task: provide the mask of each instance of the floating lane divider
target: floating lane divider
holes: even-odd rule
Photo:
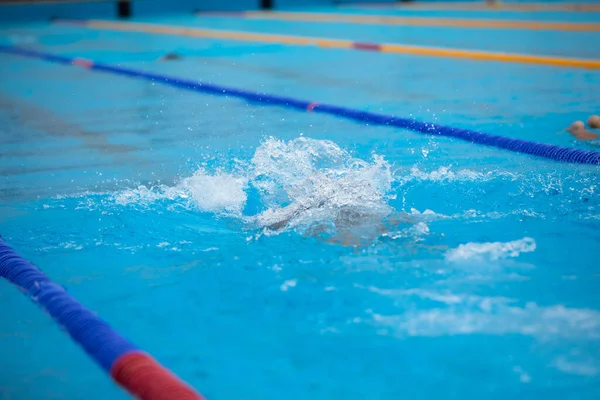
[[[389,25],[416,26],[467,28],[503,29],[543,30],[560,31],[600,31],[600,24],[596,23],[574,22],[550,22],[480,19],[456,18],[412,17],[406,17],[333,13],[301,12],[261,11],[249,11],[245,12],[199,12],[195,15],[202,17],[237,17],[258,20],[275,20],[292,21],[338,23],[366,24]]]
[[[329,48],[366,50],[387,53],[404,54],[450,58],[543,65],[559,67],[594,69],[600,69],[600,60],[557,57],[549,56],[494,52],[397,44],[355,42],[347,40],[259,33],[206,29],[142,23],[96,20],[58,20],[54,23],[73,25],[94,29],[171,35],[217,39],[272,43],[300,46],[315,46],[323,48]]]
[[[0,237],[0,276],[17,286],[49,313],[90,356],[121,386],[137,398],[144,400],[202,400],[203,397],[157,362],[149,355],[141,351],[71,296],[59,285],[53,282],[43,273],[31,263],[21,257]]]
[[[373,125],[388,126],[411,130],[415,132],[429,135],[455,138],[478,144],[512,151],[564,162],[600,165],[600,152],[596,152],[539,143],[488,134],[409,119],[309,101],[255,92],[158,74],[117,66],[99,63],[84,59],[67,57],[11,46],[0,46],[0,52],[40,59],[61,64],[74,65],[91,70],[105,72],[134,78],[138,78],[179,88],[210,94],[239,98],[250,102],[281,106],[302,111],[322,113]]]

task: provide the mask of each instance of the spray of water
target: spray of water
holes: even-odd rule
[[[356,158],[332,142],[301,137],[287,142],[272,137],[265,139],[256,150],[252,159],[239,165],[236,172],[198,170],[193,175],[182,180],[175,186],[162,186],[150,188],[143,186],[116,194],[113,199],[120,204],[145,204],[166,199],[185,202],[194,209],[240,220],[247,226],[258,230],[267,235],[273,235],[292,229],[304,233],[331,236],[345,230],[344,234],[350,234],[348,230],[365,233],[391,213],[392,209],[387,203],[392,197],[391,192],[393,177],[390,166],[380,155],[373,154],[370,160]]]

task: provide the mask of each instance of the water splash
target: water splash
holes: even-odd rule
[[[490,311],[462,306],[456,306],[445,309],[437,308],[426,310],[412,311],[399,315],[384,315],[376,313],[372,314],[373,324],[390,328],[398,336],[427,336],[432,337],[450,335],[482,334],[495,335],[517,334],[527,336],[532,336],[544,340],[571,338],[581,338],[589,340],[598,340],[600,336],[600,313],[594,310],[586,309],[567,308],[561,305],[551,306],[541,306],[533,302],[527,303],[524,307],[500,302],[492,304]]]
[[[485,259],[494,261],[501,259],[518,257],[522,253],[535,251],[536,247],[536,243],[534,239],[527,237],[518,240],[507,242],[466,243],[460,245],[456,248],[448,250],[445,256],[447,261],[456,262],[471,260],[478,260]]]
[[[369,311],[373,325],[389,328],[393,334],[400,336],[435,336],[477,334],[499,335],[516,334],[535,337],[542,340],[573,338],[581,338],[587,340],[600,340],[600,314],[597,310],[582,308],[572,308],[561,305],[542,306],[534,302],[522,303],[516,299],[498,296],[482,296],[470,294],[414,288],[410,289],[382,289],[372,286],[363,288],[374,293],[395,299],[398,305],[402,305],[407,310],[404,314],[386,315]],[[421,307],[414,308],[414,301],[418,301]]]
[[[389,164],[380,156],[373,154],[371,162],[355,158],[332,142],[302,138],[286,142],[269,137],[257,150],[252,160],[252,173],[250,183],[260,194],[265,208],[252,218],[252,223],[269,235],[277,234],[288,229],[294,229],[301,233],[325,237],[349,244],[360,242],[362,237],[377,237],[382,220],[393,210],[386,202],[393,197],[390,192],[393,179]]]
[[[218,172],[212,175],[203,170],[199,170],[192,176],[183,180],[181,184],[191,195],[195,203],[201,210],[209,212],[221,212],[233,215],[240,215],[247,200],[247,196],[245,189],[249,183],[246,177],[237,177],[224,172]]]
[[[271,137],[264,140],[256,150],[251,160],[238,162],[237,168],[233,171],[217,170],[213,172],[201,169],[173,186],[161,185],[150,187],[143,186],[115,194],[112,199],[119,205],[146,205],[156,202],[170,201],[192,209],[235,218],[241,221],[247,226],[257,229],[268,235],[278,234],[289,229],[329,236],[347,228],[366,231],[384,219],[393,210],[387,202],[394,197],[391,193],[393,178],[390,166],[380,155],[373,154],[370,161],[356,158],[332,142],[301,137],[290,141],[284,141]]]
[[[485,182],[499,178],[514,180],[518,179],[519,175],[513,173],[502,171],[493,171],[479,172],[464,168],[454,171],[451,166],[442,166],[437,169],[428,172],[420,169],[416,166],[413,166],[408,173],[399,179],[399,184],[404,184],[415,181],[448,182],[476,182]]]

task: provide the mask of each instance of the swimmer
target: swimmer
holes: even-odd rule
[[[428,230],[424,222],[437,218],[431,215],[408,214],[394,210],[386,201],[385,193],[389,190],[389,173],[386,169],[382,182],[373,181],[371,174],[366,180],[363,170],[352,171],[339,175],[329,171],[323,172],[315,172],[285,190],[290,203],[272,206],[253,215],[248,215],[248,220],[254,228],[260,229],[268,236],[291,230],[306,236],[316,237],[326,242],[350,246],[359,246],[366,245],[383,236],[390,235],[395,237],[414,236],[411,230],[422,230],[425,235]],[[261,194],[251,190],[250,194]]]
[[[306,204],[293,203],[287,206],[265,212],[257,216],[256,222],[265,229],[274,233],[285,230],[293,226],[307,216],[311,218],[310,213],[318,213],[322,210],[330,209],[324,212],[329,215],[321,221],[304,230],[304,235],[323,238],[326,242],[340,244],[346,246],[359,246],[372,242],[375,238],[386,235],[397,230],[402,226],[410,227],[424,221],[422,217],[398,212],[394,212],[390,209],[372,210],[365,210],[350,206],[333,206],[326,200],[322,199],[312,204]]]
[[[581,121],[576,121],[569,126],[566,130],[577,139],[585,141],[596,140],[600,138],[600,135],[586,129],[585,124]],[[595,128],[600,127],[600,117],[596,116],[591,116],[588,120],[588,124],[591,128]]]
[[[295,203],[272,212],[268,217],[263,219],[263,224],[267,219],[271,220],[264,226],[267,230],[278,231],[285,228],[293,219],[298,217],[303,213],[325,207],[325,202],[322,201],[314,206],[297,205]],[[349,208],[340,209],[336,219],[336,225],[343,223],[348,226],[359,224],[362,220],[374,215]],[[404,222],[413,222],[407,214],[405,215],[397,215],[390,219],[394,225]],[[383,217],[379,214],[379,218]]]
[[[161,62],[162,61],[166,61],[179,60],[183,58],[182,56],[174,52],[170,52],[160,57]]]

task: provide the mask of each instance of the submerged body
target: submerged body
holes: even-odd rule
[[[420,237],[416,240],[410,240],[413,245],[417,244],[423,234],[428,234],[429,230],[425,222],[432,220],[431,216],[427,214],[412,214],[395,211],[388,207],[375,210],[362,208],[354,206],[333,206],[322,200],[311,205],[294,203],[281,208],[270,209],[256,216],[255,221],[257,225],[263,229],[267,235],[280,233],[290,229],[295,229],[306,236],[319,238],[329,243],[358,247],[371,245],[377,240],[384,237],[390,237],[394,239]],[[439,217],[432,213],[434,220]]]

